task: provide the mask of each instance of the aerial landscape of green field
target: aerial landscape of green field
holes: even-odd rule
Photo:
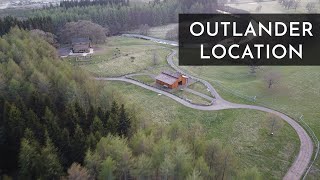
[[[320,135],[320,66],[179,66],[178,13],[205,13],[222,12],[232,14],[241,10],[250,13],[318,13],[319,1],[264,1],[236,0],[225,2],[213,0],[96,0],[70,1],[66,0],[49,3],[43,1],[7,2],[7,7],[0,10],[0,179],[145,179],[238,179],[242,180],[271,179],[320,179],[319,139]]]

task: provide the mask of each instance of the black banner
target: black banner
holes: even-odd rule
[[[316,14],[179,14],[179,65],[191,65],[195,66],[212,65],[270,65],[320,65],[320,15]]]

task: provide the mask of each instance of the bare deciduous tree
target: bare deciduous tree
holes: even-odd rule
[[[259,68],[259,67],[254,65],[250,65],[249,67],[249,71],[250,75],[255,76],[256,76],[257,71]]]
[[[256,7],[255,11],[258,12],[260,12],[262,8],[262,5],[260,4]]]
[[[295,10],[296,12],[297,8],[301,5],[301,0],[296,0],[294,3],[293,7]]]
[[[309,13],[315,13],[316,11],[316,3],[314,2],[309,2],[306,4],[306,8],[308,12]]]
[[[283,126],[281,125],[283,125],[281,121],[276,115],[272,114],[268,114],[268,119],[270,127],[270,134],[273,135],[274,135],[275,132]]]
[[[154,66],[158,65],[158,55],[156,51],[153,51],[153,57],[152,55],[153,64]]]
[[[264,76],[264,78],[267,84],[268,89],[269,89],[273,88],[275,84],[279,83],[280,81],[281,76],[280,73],[273,71],[269,72]]]
[[[140,24],[139,30],[139,34],[144,35],[148,35],[150,30],[150,28],[148,24],[142,24],[141,26]]]

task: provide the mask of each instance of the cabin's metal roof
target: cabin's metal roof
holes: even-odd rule
[[[170,85],[174,84],[177,80],[177,78],[173,77],[163,73],[159,74],[157,77],[156,75],[156,80],[157,80],[161,81]]]
[[[165,71],[163,72],[157,76],[156,75],[156,80],[158,80],[171,85],[175,83],[182,74],[177,72],[174,73],[169,71]]]
[[[167,71],[166,71],[162,72],[162,73],[173,77],[178,79],[182,74],[178,72],[172,73],[174,72]]]

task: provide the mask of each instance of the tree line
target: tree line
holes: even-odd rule
[[[47,16],[40,16],[36,17],[28,18],[25,20],[19,20],[18,18],[10,16],[7,16],[1,19],[0,17],[0,36],[1,36],[9,32],[11,28],[12,28],[16,26],[22,29],[30,30],[33,29],[40,29],[46,32],[53,32],[54,28],[54,25],[52,21],[51,17]]]
[[[92,6],[97,5],[107,5],[111,4],[116,5],[129,5],[129,0],[64,0],[60,2],[59,7],[67,8],[78,7]]]
[[[95,148],[87,151],[83,167],[81,169],[86,169],[86,175],[94,179],[176,179],[199,180],[206,179],[210,180],[219,179],[253,179],[258,180],[262,178],[259,172],[256,168],[250,168],[245,171],[237,171],[238,163],[231,149],[227,146],[223,146],[220,142],[206,137],[205,129],[198,123],[191,124],[186,127],[178,122],[173,122],[168,125],[158,124],[150,125],[140,129],[129,139],[125,139],[110,135],[100,139]],[[69,171],[68,177],[73,177],[79,172],[75,171]]]
[[[33,11],[28,15],[31,17],[44,17],[48,16],[52,18],[56,31],[60,30],[67,22],[82,20],[89,20],[104,27],[109,29],[111,34],[117,34],[126,31],[139,28],[140,25],[158,26],[170,23],[178,23],[178,14],[181,13],[196,12],[200,13],[207,12],[215,12],[216,8],[216,0],[206,0],[196,1],[185,0],[181,1],[175,0],[165,1],[156,1],[152,3],[140,5],[135,4],[127,6],[122,6],[111,4],[104,5],[82,6],[81,7],[77,6],[69,8],[62,7],[58,8],[41,9]]]
[[[71,5],[67,7],[46,8],[34,10],[27,14],[27,19],[19,19],[12,17],[7,17],[0,19],[0,35],[7,33],[12,27],[17,26],[23,29],[38,29],[58,35],[62,31],[65,24],[69,22],[75,22],[81,20],[89,20],[102,26],[103,28],[108,29],[108,33],[111,35],[118,34],[122,32],[132,30],[140,27],[141,25],[156,26],[164,25],[170,23],[178,23],[178,13],[186,13],[190,12],[194,13],[205,12],[215,12],[216,4],[215,0],[204,0],[197,2],[185,0],[181,2],[177,0],[167,1],[156,1],[152,3],[141,5],[132,5],[124,6],[112,3],[108,3],[105,5],[101,5],[98,2],[105,0],[98,0],[96,1],[90,1],[90,3],[98,3],[90,5],[76,6]],[[67,1],[65,3],[84,3],[88,1]]]

